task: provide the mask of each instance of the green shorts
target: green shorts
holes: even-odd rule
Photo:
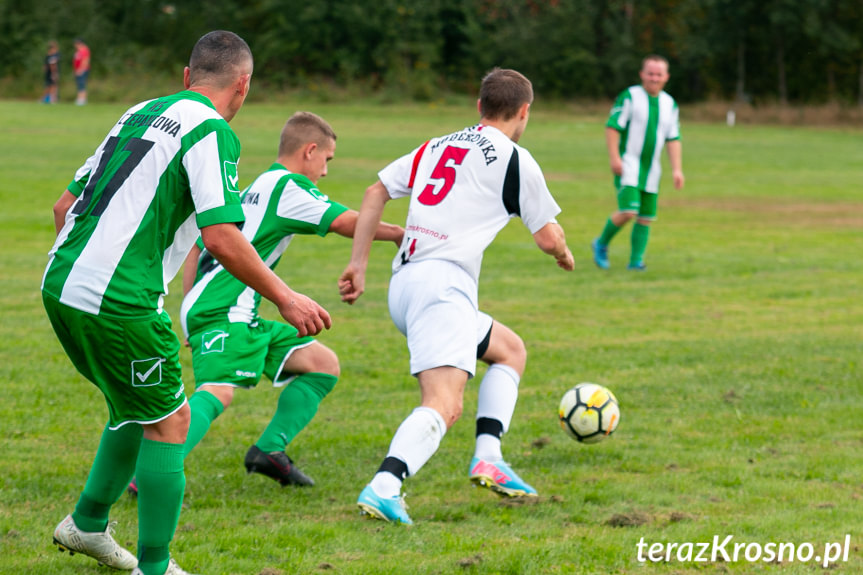
[[[617,188],[618,209],[623,212],[637,212],[640,219],[651,220],[656,220],[658,193],[646,192],[635,187],[627,186]]]
[[[66,306],[51,296],[43,293],[43,303],[52,325],[65,351],[78,371],[102,391],[109,409],[109,427],[116,429],[127,423],[154,423],[164,419],[176,411],[186,402],[179,358],[180,344],[166,312],[128,318],[115,316],[95,315]]]
[[[286,385],[294,376],[282,373],[284,365],[293,351],[311,344],[315,340],[311,336],[297,337],[298,332],[295,327],[279,322],[259,319],[251,324],[241,323],[229,323],[212,326],[208,329],[189,335],[189,343],[192,350],[193,366],[197,387],[206,384],[221,384],[249,388],[254,387],[264,374],[277,386]]]

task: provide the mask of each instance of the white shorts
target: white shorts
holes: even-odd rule
[[[410,371],[414,375],[429,369],[444,366],[452,366],[466,371],[471,378],[475,374],[478,345],[486,339],[492,326],[492,317],[477,310],[477,285],[471,276],[460,266],[444,260],[427,260],[403,265],[391,278],[388,296],[390,313],[395,326],[406,336],[410,355]]]

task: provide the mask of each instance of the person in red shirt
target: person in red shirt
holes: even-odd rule
[[[74,72],[77,90],[76,105],[85,105],[87,100],[86,84],[88,79],[90,67],[90,49],[81,38],[76,38],[74,42],[75,50],[73,61]]]

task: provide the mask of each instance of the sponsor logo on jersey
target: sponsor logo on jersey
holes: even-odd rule
[[[159,357],[154,358],[150,358],[131,361],[131,367],[132,383],[133,387],[146,387],[160,384],[162,379],[161,365],[167,359]]]
[[[201,354],[213,353],[220,353],[224,351],[224,343],[229,334],[222,330],[215,330],[204,333],[202,337]]]
[[[225,188],[229,191],[239,193],[240,191],[238,187],[239,177],[236,162],[224,161],[223,168],[225,183]]]

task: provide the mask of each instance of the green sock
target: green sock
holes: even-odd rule
[[[106,427],[103,432],[99,447],[83,491],[72,515],[77,527],[86,532],[103,532],[107,526],[110,508],[122,495],[134,473],[142,438],[142,426],[135,424],[126,424],[115,430]]]
[[[603,246],[607,246],[611,241],[616,234],[620,231],[621,227],[616,226],[612,221],[613,220],[609,217],[601,234],[598,240],[598,243]]]
[[[188,455],[203,438],[208,431],[212,422],[224,411],[224,407],[222,403],[217,397],[205,390],[199,390],[193,394],[189,401],[191,412],[190,426],[184,446],[184,455]]]
[[[161,575],[166,570],[170,556],[169,545],[174,535],[178,522],[184,494],[185,478],[183,467],[184,453],[184,444],[176,444],[153,441],[145,438],[142,442],[136,472],[138,491],[138,506],[139,534],[138,549],[139,567],[145,575]]]
[[[631,238],[631,250],[630,265],[634,266],[642,263],[643,258],[647,245],[649,236],[650,226],[636,222],[633,227]]]
[[[276,413],[256,444],[258,448],[267,453],[275,451],[283,451],[287,445],[311,420],[314,416],[322,399],[333,389],[337,381],[337,377],[329,374],[319,373],[305,373],[293,380],[280,394]]]

